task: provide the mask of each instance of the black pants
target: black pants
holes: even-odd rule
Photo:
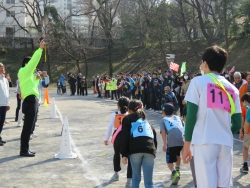
[[[111,93],[111,99],[112,99],[116,98],[117,100],[117,96],[116,95],[117,91],[116,90],[112,90]]]
[[[38,107],[38,100],[34,95],[30,95],[24,99],[22,106],[22,112],[25,116],[24,123],[21,135],[21,149],[20,147],[21,152],[25,152],[24,153],[29,151],[29,145],[30,135],[32,131],[34,123],[36,118]]]
[[[153,92],[150,92],[150,106],[152,109],[157,110],[156,101],[156,100],[155,96]]]
[[[88,87],[81,87],[81,93],[83,96],[86,95],[87,96],[88,95],[87,88]],[[84,94],[84,93],[85,93],[85,94]]]
[[[144,101],[144,90],[141,90],[141,101]],[[146,106],[144,105],[143,103],[144,107]]]
[[[119,172],[121,170],[120,161],[121,163],[120,147],[120,143],[121,133],[119,133],[116,138],[114,142],[113,149],[114,147],[114,155],[113,160],[114,170],[115,172]],[[127,178],[132,178],[132,169],[131,164],[128,156],[127,174]],[[115,134],[115,131],[114,132]]]
[[[21,103],[21,99],[19,98],[19,94],[16,95],[17,101],[17,106],[15,116],[15,121],[18,121],[19,109],[20,111]]]
[[[40,104],[38,104],[38,107],[35,119],[31,133],[32,135],[34,132],[35,128],[38,117],[39,110]]]
[[[7,108],[6,106],[1,106],[0,109],[0,142],[2,139],[1,134],[3,127],[6,116]]]
[[[136,94],[136,99],[139,100],[143,101],[142,100],[142,97],[141,90],[139,90],[137,96]]]
[[[122,96],[123,96],[122,90],[117,90],[117,95],[118,99]]]
[[[96,85],[96,88],[98,93],[98,97],[101,97],[101,93],[98,85]]]
[[[110,91],[109,90],[105,90],[105,96],[106,98],[110,98]]]
[[[73,84],[71,86],[71,94],[74,95],[75,95],[76,90],[76,86],[77,85]]]
[[[81,91],[81,85],[77,85],[77,95],[81,95],[82,94]]]
[[[131,90],[132,99],[134,99],[135,98],[135,94],[136,88],[133,88],[135,89]]]

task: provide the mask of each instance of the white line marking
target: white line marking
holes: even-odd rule
[[[55,105],[57,113],[58,113],[59,117],[60,120],[62,125],[63,125],[63,118],[61,113],[57,107],[56,105]]]
[[[71,136],[70,134],[70,136],[71,144],[72,148],[77,155],[79,159],[80,159],[82,163],[81,165],[83,169],[84,172],[86,172],[86,174],[84,174],[84,177],[87,179],[94,181],[98,187],[96,188],[102,188],[104,187],[100,184],[102,184],[97,177],[93,176],[93,173],[91,173],[91,169],[89,164],[83,157],[80,152],[80,150],[79,150],[74,142],[74,141]],[[63,120],[62,115],[58,108],[56,107],[57,112],[62,123],[63,125]]]

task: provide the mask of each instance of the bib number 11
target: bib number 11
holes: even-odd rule
[[[218,93],[215,93],[215,89],[213,89],[209,92],[212,94],[212,101],[214,104],[215,101],[215,97],[217,96],[214,96]],[[219,95],[221,104],[223,104],[223,98],[222,91],[221,91],[217,94]]]
[[[210,82],[207,86],[207,108],[219,108],[224,110],[230,113],[231,112],[231,108],[228,96],[227,96],[226,92],[224,92],[222,88],[221,88],[215,84],[211,84]],[[230,95],[231,95],[233,100],[235,101],[236,96],[234,90],[229,88],[225,88]]]

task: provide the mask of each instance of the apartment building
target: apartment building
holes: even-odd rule
[[[31,38],[37,37],[37,31],[33,28],[34,24],[31,18],[27,12],[32,11],[26,9],[23,3],[20,3],[20,0],[0,0],[0,4],[5,8],[0,8],[0,37],[33,37]],[[44,6],[53,6],[55,7],[62,18],[66,20],[67,25],[75,29],[80,33],[88,33],[89,19],[85,16],[78,16],[70,17],[69,15],[73,12],[75,8],[76,0],[49,0],[46,5],[44,5],[42,0],[26,0],[31,3],[35,1],[39,2],[40,7],[39,7],[43,15],[44,10]],[[20,26],[25,28],[29,31],[29,35],[23,31]],[[15,15],[17,22],[13,17]],[[16,24],[18,23],[21,25]]]
[[[4,8],[0,8],[0,37],[7,37],[11,36],[16,37],[24,37],[26,36],[24,31],[21,29],[20,28],[17,23],[14,19],[13,16],[15,15],[16,18],[19,24],[24,27],[30,24],[31,24],[31,19],[24,13],[26,12],[25,7],[18,1],[20,0],[0,0],[0,2],[7,10],[2,9]]]

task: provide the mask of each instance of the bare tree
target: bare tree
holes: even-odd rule
[[[119,6],[122,0],[99,0],[93,1],[95,0],[89,0],[89,5],[91,9],[95,11],[95,13],[98,19],[98,24],[99,22],[102,31],[105,37],[105,38],[107,45],[109,56],[109,73],[111,77],[113,73],[112,56],[113,41],[115,24],[117,22],[119,22],[119,16],[118,12]]]

